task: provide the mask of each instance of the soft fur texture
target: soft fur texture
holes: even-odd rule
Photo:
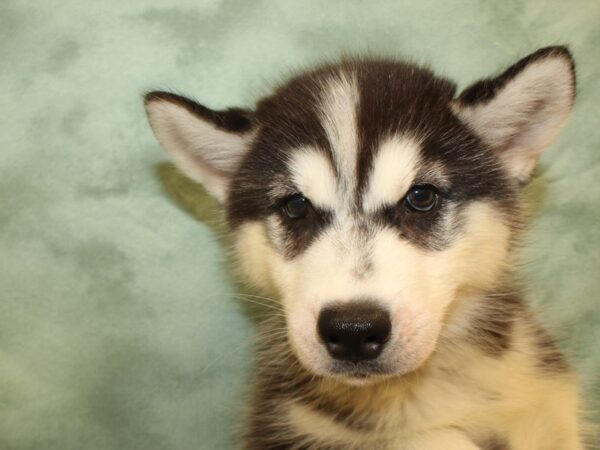
[[[499,75],[473,84],[457,96],[453,83],[413,64],[383,59],[350,59],[299,75],[259,102],[255,111],[211,111],[183,97],[157,92],[146,95],[146,110],[155,135],[178,162],[224,203],[237,258],[249,282],[277,299],[264,326],[254,395],[244,449],[288,449],[517,450],[584,449],[584,431],[578,381],[551,338],[524,304],[512,257],[524,223],[520,197],[540,155],[556,137],[569,117],[575,97],[575,72],[571,53],[564,47],[546,47],[524,58]],[[321,317],[327,309],[327,317],[377,314],[391,317],[390,338],[367,337],[379,350],[367,358],[340,356],[340,337],[323,334]],[[426,210],[415,209],[409,197],[415,187],[435,192]],[[302,213],[290,213],[291,200],[305,197]],[[355,337],[363,323],[347,322]]]
[[[586,401],[592,408],[599,401],[600,274],[600,159],[598,30],[600,3],[588,0],[512,0],[330,1],[148,0],[139,2],[62,0],[26,1],[0,1],[0,54],[2,58],[0,101],[4,112],[0,125],[0,284],[2,288],[0,312],[0,448],[60,450],[232,450],[243,412],[250,368],[254,365],[252,343],[255,332],[246,307],[258,298],[239,299],[222,261],[228,249],[221,241],[214,200],[202,188],[177,171],[148,126],[140,96],[151,90],[173,90],[193,96],[217,111],[232,105],[250,106],[288,74],[347,52],[412,58],[431,63],[441,74],[460,81],[459,90],[541,46],[567,42],[577,61],[578,95],[573,115],[557,142],[543,156],[525,195],[535,213],[519,259],[529,298],[545,313],[544,321],[582,377]]]

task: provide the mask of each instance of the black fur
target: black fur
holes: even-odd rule
[[[546,372],[552,374],[561,373],[565,373],[569,371],[571,367],[558,347],[555,341],[549,333],[541,326],[536,324],[537,325],[534,331],[534,342],[536,345],[536,354],[538,355],[539,367]]]
[[[246,221],[261,220],[278,213],[283,197],[273,197],[272,192],[296,193],[290,182],[288,163],[295,150],[303,146],[311,146],[328,156],[333,168],[337,171],[331,147],[319,118],[322,90],[328,80],[342,73],[353,75],[357,81],[360,99],[357,114],[359,146],[357,168],[356,217],[362,215],[360,200],[375,156],[383,140],[392,136],[411,136],[421,141],[423,165],[416,182],[431,182],[430,168],[437,163],[446,171],[447,185],[440,190],[441,202],[436,214],[406,214],[403,203],[388,206],[378,214],[380,225],[396,227],[402,237],[425,249],[439,250],[448,245],[460,230],[460,214],[451,232],[444,234],[437,232],[449,205],[461,206],[467,202],[483,198],[494,200],[512,216],[518,187],[500,168],[497,157],[450,109],[456,90],[454,82],[435,76],[430,70],[406,63],[381,59],[346,60],[339,64],[324,66],[295,78],[275,91],[273,95],[259,102],[255,112],[236,108],[220,111],[214,111],[179,95],[162,92],[152,92],[146,95],[145,101],[165,100],[181,105],[194,114],[224,130],[239,133],[259,131],[232,181],[227,206],[227,216],[231,227],[235,228]],[[282,219],[286,234],[286,242],[280,250],[289,258],[297,257],[331,222],[331,211],[315,211],[300,225]],[[497,78],[480,82],[465,90],[459,98],[466,103],[486,100],[530,61],[562,51],[568,56],[568,50],[556,47],[541,50],[522,60]]]
[[[293,401],[316,412],[327,416],[340,425],[359,432],[368,432],[374,430],[375,411],[356,411],[352,403],[319,391],[318,386],[322,378],[309,373],[300,363],[291,349],[286,336],[267,342],[259,342],[257,366],[257,382],[254,387],[252,406],[249,416],[249,425],[243,438],[245,450],[262,450],[267,449],[280,450],[346,450],[345,448],[320,442],[309,436],[299,434],[286,423],[288,402]],[[277,317],[266,320],[263,324],[263,331],[268,334],[286,325]],[[382,443],[374,443],[371,449],[385,448]]]
[[[252,127],[254,122],[254,115],[252,111],[239,108],[231,108],[220,111],[215,111],[185,97],[171,93],[159,91],[154,91],[146,94],[144,98],[145,103],[161,100],[171,102],[183,107],[193,114],[212,123],[219,128],[225,131],[240,133],[248,132]]]
[[[511,348],[511,337],[514,324],[515,316],[524,314],[526,309],[520,297],[513,294],[495,294],[485,297],[481,302],[481,309],[479,313],[472,322],[469,328],[471,334],[470,339],[473,345],[476,345],[489,355],[496,358],[500,357]]]
[[[252,407],[249,416],[249,422],[243,440],[245,450],[343,450],[334,447],[321,445],[309,436],[299,434],[291,428],[285,419],[287,415],[287,402],[294,400],[305,404],[318,405],[322,400],[315,396],[314,389],[315,378],[304,369],[291,351],[286,336],[267,342],[261,342],[258,351],[259,356],[257,364],[257,382],[254,387]],[[269,333],[273,330],[281,329],[284,324],[275,317],[263,324],[265,332]]]
[[[342,73],[353,74],[357,81],[360,98],[358,109],[359,148],[357,169],[356,216],[362,215],[360,200],[372,162],[382,140],[395,135],[407,135],[423,139],[423,166],[420,177],[423,182],[432,182],[427,170],[438,162],[446,171],[449,183],[442,192],[442,206],[436,215],[405,214],[403,203],[388,206],[379,216],[384,221],[381,225],[397,227],[402,237],[425,249],[440,249],[449,244],[455,234],[437,232],[448,204],[462,205],[467,202],[483,198],[492,199],[511,213],[518,188],[499,168],[497,156],[488,148],[453,113],[450,106],[456,88],[452,82],[436,76],[428,70],[404,63],[385,60],[351,60],[338,65],[326,66],[298,77],[276,91],[274,95],[260,102],[255,113],[255,119],[259,132],[233,180],[227,205],[229,223],[234,228],[247,221],[260,220],[276,213],[281,199],[272,199],[271,192],[282,190],[281,186],[289,182],[288,162],[295,149],[308,145],[327,154],[335,170],[331,148],[319,119],[319,104],[323,87],[329,79]],[[325,210],[303,222],[302,228],[310,233],[297,233],[295,224],[288,221],[286,226],[288,242],[284,247],[285,256],[292,258],[301,253],[330,222]],[[459,231],[460,217],[456,217],[455,232]],[[294,187],[285,186],[291,195]]]
[[[483,443],[480,445],[482,450],[510,450],[509,444],[505,440],[500,438],[496,436],[492,436],[494,437],[489,438]]]
[[[569,62],[572,72],[575,73],[575,67],[572,55],[568,48],[564,46],[554,46],[542,48],[531,54],[523,58],[515,64],[510,67],[499,76],[478,81],[465,89],[459,96],[459,101],[464,104],[471,105],[475,105],[479,103],[484,103],[492,99],[503,87],[526,67],[533,62],[538,61],[551,56],[560,56]]]
[[[322,233],[334,224],[335,211],[311,207],[305,218],[291,220],[280,210],[286,198],[297,193],[288,166],[294,151],[301,147],[310,146],[326,155],[335,173],[339,175],[332,148],[321,123],[320,102],[329,79],[350,73],[357,83],[359,95],[357,111],[358,149],[356,176],[358,181],[353,203],[354,225],[366,241],[376,226],[396,229],[399,237],[426,251],[436,251],[447,247],[462,231],[464,205],[481,198],[495,203],[516,230],[519,225],[518,199],[521,186],[502,170],[498,154],[457,118],[452,109],[456,88],[453,82],[435,75],[430,70],[406,63],[382,59],[357,59],[318,68],[293,79],[259,102],[254,112],[237,109],[214,111],[178,95],[156,92],[146,95],[146,101],[165,100],[184,106],[190,112],[224,130],[236,133],[257,133],[231,182],[226,206],[228,223],[233,230],[248,222],[275,218],[279,226],[269,231],[269,238],[274,248],[289,259],[297,257]],[[289,403],[296,402],[330,418],[353,431],[371,431],[376,425],[377,407],[358,409],[349,390],[342,397],[317,390],[323,379],[306,371],[291,350],[286,336],[274,341],[263,342],[259,354],[257,379],[247,431],[244,440],[246,450],[343,450],[317,442],[314,437],[299,434],[285,420]],[[413,137],[422,144],[422,159],[415,183],[432,183],[440,190],[436,210],[423,214],[408,210],[402,199],[373,213],[365,213],[361,200],[374,159],[383,141],[395,135]],[[500,359],[511,349],[513,331],[518,316],[530,314],[508,280],[508,287],[480,298],[481,305],[465,335],[457,342],[440,341],[435,351],[444,353],[444,345],[478,347],[484,357]],[[467,88],[457,99],[464,104],[475,104],[488,101],[529,63],[551,55],[559,55],[572,60],[565,47],[548,47],[523,59],[496,78],[483,80]],[[540,372],[561,373],[569,369],[550,337],[541,329],[531,337],[538,350]],[[483,445],[484,450],[510,450],[504,439],[492,438]],[[280,330],[286,325],[274,318],[266,326],[268,330]],[[386,448],[386,443],[377,441],[370,444],[369,449]],[[374,362],[369,372],[386,372]],[[439,166],[445,170],[440,180],[434,174]],[[347,366],[339,369],[347,374]]]

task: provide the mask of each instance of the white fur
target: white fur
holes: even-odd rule
[[[429,357],[435,346],[446,309],[459,293],[487,286],[494,280],[506,261],[509,231],[501,216],[488,203],[474,203],[466,213],[466,230],[449,249],[439,252],[425,252],[398,238],[395,230],[387,229],[379,230],[365,248],[358,243],[351,224],[333,226],[302,254],[292,260],[285,259],[266,245],[255,247],[258,242],[266,242],[266,227],[262,224],[252,223],[243,226],[238,234],[238,248],[243,248],[250,262],[246,264],[247,276],[260,285],[275,285],[277,295],[281,297],[288,319],[290,340],[300,360],[312,371],[324,374],[328,373],[329,358],[316,333],[316,320],[323,306],[332,301],[351,301],[359,297],[375,298],[390,309],[393,322],[393,337],[382,355],[396,368],[398,374],[412,371]],[[355,271],[356,262],[366,250],[370,256],[373,267],[371,277],[357,277]],[[260,252],[249,253],[254,247]]]
[[[528,179],[541,152],[554,141],[564,126],[572,109],[574,94],[574,85],[573,74],[569,60],[562,56],[549,56],[541,60],[531,63],[512,79],[490,101],[472,106],[456,104],[455,109],[461,119],[467,123],[490,145],[500,150],[502,159],[512,175],[522,181]]]
[[[372,431],[354,429],[296,399],[284,401],[272,415],[297,435],[349,450],[378,447],[387,450],[483,450],[482,443],[492,435],[506,439],[510,450],[580,450],[578,389],[575,377],[569,372],[546,373],[539,369],[531,323],[524,317],[517,317],[511,335],[511,347],[500,357],[489,357],[482,348],[460,341],[482,300],[481,293],[495,286],[509,261],[511,225],[493,202],[477,201],[446,212],[447,229],[456,214],[462,214],[462,227],[444,250],[425,251],[399,236],[397,230],[370,222],[370,214],[382,206],[400,201],[414,181],[421,162],[419,142],[409,137],[392,136],[384,139],[369,174],[361,211],[355,207],[356,173],[358,153],[357,110],[360,99],[355,74],[340,72],[329,78],[322,90],[320,118],[333,153],[334,168],[325,154],[314,148],[294,149],[289,164],[294,185],[316,205],[330,210],[333,222],[300,254],[288,259],[278,246],[283,234],[277,214],[264,221],[245,222],[234,231],[235,247],[240,269],[250,282],[281,300],[290,344],[300,363],[313,374],[324,375],[314,387],[319,395],[347,403],[356,414],[364,414],[375,424]],[[556,137],[572,105],[572,81],[568,61],[557,55],[530,64],[487,103],[474,106],[454,104],[455,113],[498,151],[509,174],[522,181],[528,177],[540,152]],[[171,102],[149,102],[149,118],[160,142],[191,177],[203,183],[220,201],[226,197],[229,178],[250,144],[253,134],[239,135],[222,131]],[[392,335],[380,357],[394,373],[360,382],[331,374],[331,358],[317,336],[317,315],[330,302],[347,302],[364,297],[373,298],[388,308],[392,322]],[[425,176],[444,184],[443,167],[425,167]]]
[[[516,326],[512,351],[502,358],[490,358],[473,347],[447,347],[443,354],[436,354],[418,371],[403,378],[384,381],[374,385],[345,387],[333,380],[324,381],[319,388],[323,395],[333,395],[352,405],[358,415],[369,410],[374,430],[361,433],[347,427],[345,431],[336,426],[334,436],[322,435],[322,429],[331,430],[333,420],[306,408],[295,407],[293,414],[295,428],[299,434],[320,435],[327,443],[345,441],[345,449],[365,449],[363,442],[384,442],[381,448],[392,450],[488,449],[477,445],[495,436],[506,442],[510,450],[582,450],[583,446],[579,434],[578,420],[579,403],[575,377],[571,374],[551,375],[540,373],[532,356],[533,346],[527,325],[522,322]]]
[[[342,72],[331,78],[323,90],[321,120],[333,152],[334,159],[338,170],[343,193],[351,195],[357,182],[355,177],[358,151],[357,112],[359,97],[357,82],[353,75]]]
[[[288,336],[294,351],[304,366],[314,373],[327,375],[318,386],[325,396],[334,396],[352,405],[355,412],[368,411],[375,431],[353,430],[306,405],[294,402],[284,407],[281,417],[296,433],[350,450],[370,448],[377,442],[385,450],[485,450],[477,444],[495,436],[505,441],[511,450],[583,450],[579,429],[579,395],[575,378],[569,373],[547,375],[540,372],[536,362],[536,350],[527,321],[517,322],[513,331],[511,351],[501,358],[491,358],[476,347],[447,345],[441,353],[436,353],[440,330],[449,308],[462,308],[444,328],[447,342],[469,329],[470,308],[477,293],[494,283],[507,261],[510,231],[502,216],[491,203],[479,202],[471,205],[465,215],[466,229],[451,247],[439,252],[427,253],[401,241],[392,230],[380,229],[368,246],[373,265],[372,276],[364,278],[355,277],[353,262],[362,249],[354,241],[352,225],[333,227],[300,256],[291,261],[283,258],[268,244],[266,224],[258,222],[244,224],[237,234],[237,247],[247,274],[254,283],[272,289],[281,300],[288,320]],[[362,385],[326,374],[328,356],[315,333],[318,311],[331,299],[348,300],[361,295],[378,298],[390,308],[395,332],[381,357],[390,359],[403,377],[386,379],[376,378]]]
[[[549,376],[540,373],[535,361],[535,345],[526,322],[517,322],[512,339],[512,350],[501,359],[489,358],[474,346],[446,347],[443,354],[434,352],[447,309],[454,304],[469,306],[473,296],[494,282],[508,258],[509,227],[491,204],[481,202],[472,204],[466,214],[466,230],[448,250],[428,254],[400,241],[391,230],[381,230],[375,236],[369,248],[374,267],[372,277],[356,278],[351,269],[357,246],[352,243],[352,227],[331,229],[303,254],[291,261],[284,259],[267,244],[265,224],[256,222],[243,225],[237,236],[238,251],[243,251],[247,276],[260,285],[271,286],[282,300],[289,324],[288,334],[294,350],[303,364],[315,373],[326,373],[328,356],[315,335],[316,321],[320,308],[330,299],[351,299],[357,295],[376,296],[390,307],[395,330],[388,347],[381,356],[396,362],[399,373],[405,376],[362,385],[328,377],[319,386],[324,395],[334,395],[352,404],[356,412],[369,411],[376,428],[373,432],[350,429],[305,405],[293,403],[283,408],[288,414],[282,417],[297,433],[351,450],[368,448],[374,442],[382,442],[381,448],[392,450],[482,450],[477,444],[494,435],[507,440],[510,450],[583,450],[578,423],[578,394],[574,376],[568,373]],[[463,318],[470,316],[467,309],[445,324],[445,336],[467,332]]]
[[[238,134],[220,130],[212,124],[192,114],[184,107],[167,100],[152,100],[147,103],[146,108],[151,126],[159,142],[170,153],[177,164],[189,177],[203,184],[221,203],[225,200],[227,193],[229,178],[237,167],[241,159],[248,149],[253,134]]]
[[[489,448],[479,446],[495,436],[507,444],[510,450],[583,450],[578,428],[578,395],[575,378],[571,375],[545,376],[538,371],[526,350],[532,344],[526,328],[518,326],[514,338],[514,349],[504,358],[496,359],[487,357],[475,349],[465,347],[449,349],[442,355],[437,355],[421,370],[404,378],[384,381],[375,385],[344,387],[331,380],[324,381],[319,388],[323,395],[334,395],[352,405],[357,413],[369,411],[374,430],[361,432],[340,426],[331,419],[307,407],[295,404],[289,408],[290,420],[297,433],[318,436],[323,442],[343,444],[343,448],[352,449],[370,448],[363,443],[382,442],[381,448],[392,450],[480,450]]]
[[[420,158],[419,154],[420,148],[417,141],[408,137],[395,137],[384,142],[375,157],[372,170],[369,179],[369,185],[363,199],[364,209],[368,212],[373,212],[382,206],[397,203],[405,194],[411,186],[416,175]]]
[[[301,193],[308,198],[315,205],[329,209],[334,209],[339,206],[338,194],[335,175],[329,159],[323,152],[315,149],[307,148],[295,150],[289,165],[292,175],[292,181]]]

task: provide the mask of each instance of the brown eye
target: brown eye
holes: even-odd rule
[[[437,189],[433,186],[429,185],[416,185],[411,188],[405,197],[405,201],[409,208],[418,212],[428,212],[434,209],[437,203],[438,197]]]
[[[309,208],[309,203],[307,199],[303,196],[299,194],[295,194],[287,199],[283,206],[283,211],[289,218],[294,219],[299,219],[304,217],[307,215]]]

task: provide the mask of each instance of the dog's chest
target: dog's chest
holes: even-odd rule
[[[499,399],[495,392],[466,377],[455,377],[448,374],[444,377],[432,378],[430,382],[422,383],[418,389],[408,389],[389,385],[370,393],[359,393],[355,397],[349,396],[346,401],[339,399],[334,403],[316,399],[307,404],[301,401],[292,401],[287,404],[285,413],[294,432],[301,436],[308,436],[310,441],[317,445],[313,448],[342,449],[361,449],[365,448],[387,450],[403,448],[410,439],[431,430],[463,426],[468,423],[470,427],[476,426],[476,419],[482,410],[490,414],[490,406]]]

